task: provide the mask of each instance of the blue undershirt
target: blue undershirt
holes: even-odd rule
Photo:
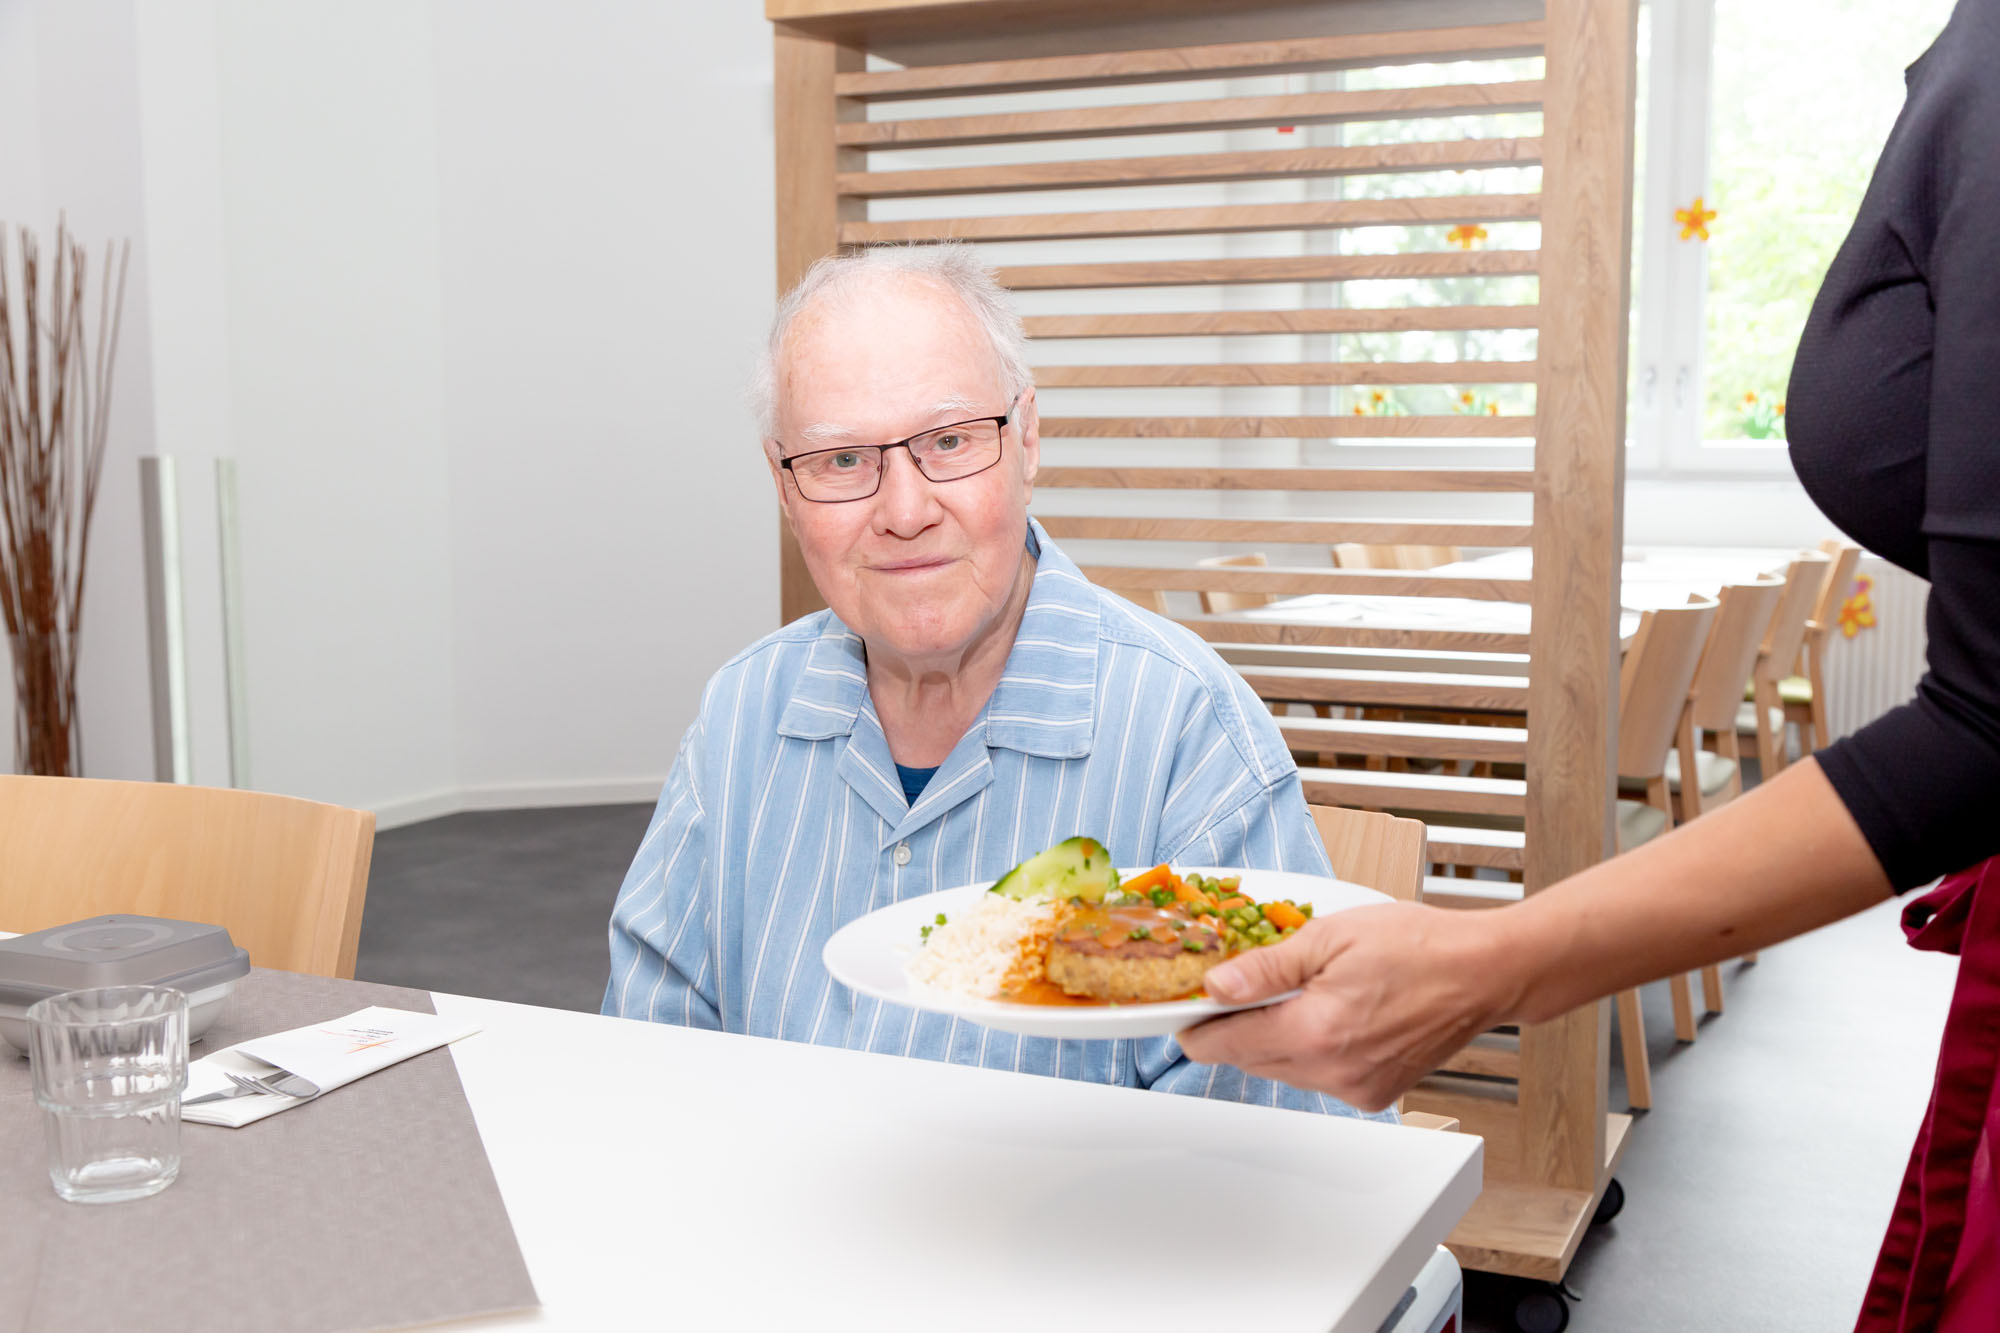
[[[913,768],[898,764],[896,768],[907,803],[913,805],[929,781],[938,770],[938,766],[926,768]]]

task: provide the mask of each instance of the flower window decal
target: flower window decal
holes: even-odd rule
[[[1856,577],[1853,593],[1841,605],[1838,615],[1838,622],[1843,636],[1851,639],[1862,629],[1874,627],[1876,622],[1871,599],[1872,579],[1865,575]]]
[[[1679,240],[1684,241],[1695,239],[1705,242],[1710,239],[1708,224],[1718,217],[1717,210],[1705,206],[1704,197],[1697,195],[1690,207],[1675,209],[1674,220],[1680,226]]]

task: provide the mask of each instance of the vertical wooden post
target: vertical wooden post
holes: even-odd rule
[[[838,222],[863,216],[864,202],[839,198],[837,172],[862,169],[862,154],[835,144],[835,125],[839,120],[863,118],[864,107],[836,96],[835,75],[864,68],[863,52],[777,25],[774,29],[774,80],[776,243],[776,286],[780,295],[797,282],[815,261],[838,248]],[[789,622],[824,606],[790,533],[780,517],[781,569],[781,621]]]
[[[1542,236],[1541,314],[1537,431],[1525,890],[1536,892],[1613,854],[1620,565],[1621,556],[1636,0],[1548,0]],[[1599,1001],[1523,1033],[1520,1087],[1525,1178],[1556,1187],[1594,1191],[1604,1166],[1608,1006]]]

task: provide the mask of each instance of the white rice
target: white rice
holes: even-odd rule
[[[1025,936],[1050,922],[1056,906],[1051,899],[1022,900],[991,892],[981,894],[974,908],[951,915],[945,925],[933,928],[925,944],[906,966],[906,975],[915,983],[981,999],[996,998]]]

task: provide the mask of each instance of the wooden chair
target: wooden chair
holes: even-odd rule
[[[1333,549],[1333,562],[1337,567],[1347,569],[1383,569],[1426,570],[1461,560],[1460,548],[1453,546],[1429,545],[1375,545],[1356,543],[1339,543]]]
[[[1378,890],[1400,901],[1417,902],[1426,864],[1425,827],[1420,821],[1343,807],[1311,805],[1310,809],[1336,878]],[[1456,1132],[1461,1123],[1456,1118],[1402,1110],[1400,1098],[1397,1108],[1405,1125]]]
[[[1818,599],[1830,559],[1822,552],[1804,553],[1790,564],[1782,593],[1752,671],[1751,683],[1737,712],[1736,731],[1755,737],[1761,778],[1770,779],[1786,765],[1785,720],[1779,692],[1779,682],[1791,673],[1798,659],[1813,607]]]
[[[223,925],[256,966],[349,979],[354,971],[376,819],[372,813],[263,793],[137,782],[0,775],[0,928],[25,933],[112,912],[158,916]]]
[[[1665,768],[1673,820],[1676,825],[1735,798],[1742,791],[1740,743],[1735,727],[1738,704],[1785,586],[1779,579],[1723,587],[1717,599],[1719,604]],[[1702,969],[1704,1010],[1718,1015],[1725,1010],[1720,969],[1710,964]],[[1621,778],[1622,793],[1644,795],[1646,785],[1640,780]],[[1690,1041],[1695,1028],[1690,1020],[1684,1027],[1677,1009],[1677,1036]]]
[[[1779,579],[1723,587],[1718,596],[1718,608],[1697,668],[1686,709],[1665,764],[1668,788],[1677,825],[1741,794],[1740,742],[1735,728],[1739,704],[1785,586]],[[1644,796],[1644,784],[1637,779],[1621,778],[1622,794]]]
[[[1336,878],[1380,891],[1403,902],[1418,901],[1426,863],[1425,826],[1417,820],[1338,806],[1310,805],[1310,809]]]
[[[1616,800],[1617,850],[1622,854],[1656,837],[1673,827],[1673,811],[1666,773],[1667,758],[1686,713],[1689,693],[1719,605],[1714,599],[1691,599],[1688,605],[1646,612],[1621,670],[1617,765],[1620,781],[1636,783],[1644,790],[1644,801]],[[1617,1002],[1630,1098],[1634,1107],[1650,1106],[1650,1063],[1645,1041],[1639,990],[1621,992]],[[1695,1028],[1691,987],[1685,973],[1670,978],[1677,1036],[1692,1041]]]
[[[1245,593],[1202,590],[1199,595],[1204,613],[1217,614],[1262,607],[1274,600],[1272,595],[1264,593]],[[1204,558],[1198,561],[1199,566],[1205,568],[1250,567],[1267,567],[1269,562],[1262,551],[1242,554]]]
[[[1862,551],[1858,545],[1832,538],[1819,547],[1830,559],[1815,607],[1803,637],[1800,672],[1778,682],[1778,692],[1785,720],[1799,728],[1802,753],[1811,753],[1829,743],[1824,666],[1825,651],[1838,622],[1840,609],[1852,589]]]

